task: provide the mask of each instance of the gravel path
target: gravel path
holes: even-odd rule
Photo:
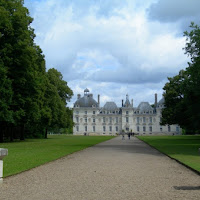
[[[110,140],[102,143],[79,152],[70,155],[63,158],[25,172],[11,177],[5,178],[3,183],[0,187],[0,199],[3,200],[89,200],[164,200],[172,200],[176,199],[185,200],[200,200],[200,177],[193,172],[162,154],[135,138],[121,140],[121,136]]]

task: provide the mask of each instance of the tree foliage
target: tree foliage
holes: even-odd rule
[[[184,32],[184,36],[186,37],[186,45],[184,49],[186,54],[191,57],[191,62],[188,63],[186,70],[181,70],[178,75],[171,78],[168,78],[169,82],[165,84],[164,89],[164,94],[166,107],[162,113],[162,124],[173,124],[177,123],[183,128],[192,133],[200,132],[200,72],[200,27],[191,22],[191,32]]]
[[[10,137],[10,141],[15,137],[20,137],[20,139],[24,139],[24,137],[44,137],[44,130],[48,127],[64,128],[68,127],[70,123],[67,122],[70,115],[66,106],[73,93],[64,80],[61,73],[54,69],[50,69],[47,73],[46,70],[44,56],[41,49],[34,42],[35,35],[33,30],[30,25],[34,19],[30,17],[28,9],[23,6],[23,0],[1,0],[0,5],[0,84],[0,142],[2,142],[4,137]],[[13,131],[20,133],[15,135],[11,134],[12,130],[8,127],[15,127],[17,131]]]

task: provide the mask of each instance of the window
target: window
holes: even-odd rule
[[[85,123],[87,123],[87,118],[85,118]]]
[[[179,127],[177,125],[176,130],[176,132],[179,132]]]
[[[95,114],[95,111],[93,111],[93,114]]]
[[[87,126],[85,126],[85,130],[87,133]]]
[[[79,114],[79,111],[76,111],[76,114]]]
[[[79,126],[76,126],[76,130],[78,133],[79,129]]]
[[[93,123],[95,123],[95,118],[93,118]]]
[[[160,127],[160,131],[162,132],[162,127]]]
[[[143,130],[145,133],[146,129],[146,128],[147,127],[143,126]]]
[[[85,114],[87,114],[87,111],[85,111]]]
[[[103,123],[105,123],[106,119],[105,121],[105,117],[103,117]]]
[[[130,112],[126,111],[126,115],[130,114],[128,113]]]
[[[78,124],[79,120],[79,117],[76,117],[76,121]]]
[[[169,124],[168,126],[168,132],[172,131],[171,130],[171,128]]]
[[[151,124],[152,122],[152,117],[149,118],[150,122]]]
[[[137,123],[139,123],[139,117],[137,117]]]
[[[111,127],[110,125],[109,130],[112,131],[112,126]]]
[[[150,125],[149,130],[151,133],[152,131],[152,127]]]
[[[116,117],[116,123],[118,123],[118,117]]]
[[[129,120],[129,117],[126,117],[126,121],[128,124]]]
[[[112,117],[109,118],[110,122],[111,124],[112,122]]]
[[[103,131],[106,131],[106,127],[104,125],[103,127]]]
[[[129,131],[129,128],[127,126],[126,131]]]
[[[147,122],[146,121],[146,118],[144,116],[143,118],[143,123]]]
[[[116,126],[116,130],[118,133],[118,126]]]
[[[95,132],[95,126],[93,126],[93,132]]]
[[[140,130],[139,126],[137,126],[137,130],[139,133]]]

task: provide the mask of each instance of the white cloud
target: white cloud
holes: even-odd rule
[[[80,0],[75,1],[69,0],[42,0],[38,1],[24,0],[30,10],[31,14],[35,19],[33,25],[36,35],[36,42],[43,50],[46,58],[47,68],[54,67],[59,70],[74,92],[75,96],[71,102],[75,101],[77,93],[81,93],[87,86],[95,95],[102,94],[102,103],[113,100],[119,105],[127,92],[136,104],[142,101],[154,102],[154,93],[156,92],[161,96],[162,92],[162,88],[168,77],[177,74],[179,70],[187,66],[187,58],[182,49],[186,40],[180,34],[179,23],[175,24],[170,22],[154,21],[148,19],[147,10],[152,3],[156,3],[148,10],[150,14],[156,10],[160,2],[156,0],[151,1],[147,0],[143,1],[139,0],[133,1],[129,0],[123,1],[117,0],[111,1],[85,0],[84,3]]]

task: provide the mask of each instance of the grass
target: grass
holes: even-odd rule
[[[8,155],[3,159],[4,163],[4,177],[16,174],[21,172],[38,166],[51,161],[65,156],[72,153],[94,145],[101,142],[111,139],[114,136],[78,136],[56,135],[49,135],[47,139],[28,139],[24,141],[20,142],[6,143],[0,144],[0,148],[8,148]]]
[[[138,138],[159,150],[159,151],[164,153],[171,157],[200,172],[200,155],[198,151],[200,147],[200,136],[138,136]]]

